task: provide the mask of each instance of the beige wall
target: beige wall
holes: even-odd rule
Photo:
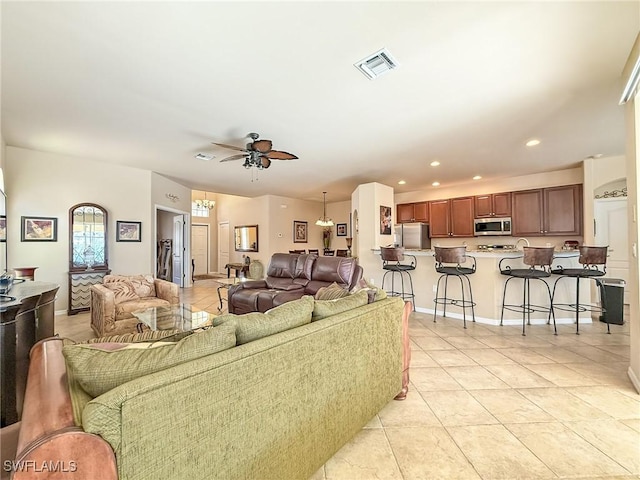
[[[86,202],[96,203],[104,207],[108,214],[108,245],[109,265],[113,273],[122,274],[155,273],[155,213],[152,206],[152,173],[144,170],[8,146],[6,150],[5,167],[5,180],[8,198],[8,243],[9,267],[38,266],[35,279],[61,284],[55,310],[66,310],[68,295],[68,212],[73,205]],[[20,242],[20,216],[54,217],[58,219],[58,242]],[[142,221],[142,241],[132,243],[115,241],[116,220]],[[165,187],[180,188],[180,186],[162,177],[157,182],[156,203],[171,206],[172,202],[163,197]]]
[[[628,211],[629,219],[629,244],[633,250],[630,259],[629,286],[630,308],[630,358],[629,375],[638,391],[640,392],[640,262],[638,256],[638,243],[640,236],[640,226],[638,222],[638,211],[640,211],[640,198],[638,194],[639,172],[637,162],[640,157],[640,102],[637,94],[635,98],[628,102],[625,107],[626,124],[627,180],[629,207]],[[640,34],[634,46],[625,70],[624,80],[626,81],[633,66],[640,57]]]
[[[302,200],[274,195],[269,195],[252,198],[218,194],[216,206],[216,226],[212,225],[212,236],[217,236],[217,223],[229,221],[231,247],[230,262],[241,262],[243,253],[233,251],[233,227],[240,225],[250,225],[257,224],[259,229],[259,253],[245,253],[252,258],[260,260],[266,267],[272,254],[278,252],[287,252],[293,249],[322,249],[322,228],[314,224],[323,215],[322,202]],[[333,219],[334,223],[348,223],[349,217],[350,202],[341,202],[327,203],[327,216]],[[293,225],[294,221],[307,221],[308,233],[308,243],[293,243]],[[336,237],[334,225],[332,229],[333,234],[331,248],[346,248],[344,237]]]
[[[447,187],[432,188],[422,191],[399,193],[395,194],[395,204],[419,201],[445,199],[473,195],[514,191],[530,189],[583,183],[583,176],[582,167],[529,175],[468,183]]]

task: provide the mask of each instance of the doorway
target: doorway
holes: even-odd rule
[[[603,199],[595,199],[594,204],[595,232],[595,245],[609,246],[607,262],[607,277],[624,279],[626,283],[624,293],[624,303],[629,304],[628,286],[629,282],[629,256],[628,235],[627,198],[607,198]]]
[[[209,274],[209,225],[203,224],[192,224],[191,229],[191,246],[193,265],[193,275],[205,275]]]
[[[225,271],[225,266],[229,263],[230,253],[229,251],[230,245],[229,226],[229,222],[220,222],[218,225],[218,272],[222,272]]]

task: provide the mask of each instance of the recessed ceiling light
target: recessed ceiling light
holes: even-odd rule
[[[195,155],[195,158],[204,161],[210,161],[215,158],[215,156],[211,154],[201,153],[199,153]]]
[[[532,139],[526,142],[526,146],[529,147],[536,146],[540,144],[540,140],[536,139]]]
[[[433,186],[435,187],[440,186],[440,182],[436,181],[432,183],[432,187]]]
[[[437,161],[433,161],[429,164],[433,167],[441,165],[440,164],[440,162],[436,160]]]
[[[402,180],[398,181],[398,184],[401,185],[405,185],[406,183],[406,181]]]
[[[478,180],[482,178],[481,176],[477,175],[473,177],[473,180]]]

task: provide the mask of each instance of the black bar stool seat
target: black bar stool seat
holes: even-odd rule
[[[552,274],[559,275],[554,284],[553,293],[552,297],[555,297],[556,287],[559,281],[563,278],[576,278],[576,302],[571,304],[564,304],[552,302],[553,307],[562,310],[575,312],[576,334],[579,334],[579,314],[586,311],[604,312],[605,299],[601,297],[601,305],[580,304],[580,279],[592,279],[599,285],[598,277],[603,277],[606,273],[606,263],[608,246],[599,247],[593,246],[579,246],[580,255],[578,261],[582,266],[582,268],[565,268],[561,266],[552,269]],[[607,322],[607,332],[610,333],[609,325]],[[604,289],[600,289],[603,295]]]
[[[385,280],[388,274],[391,273],[391,290],[386,291],[389,296],[400,296],[404,300],[408,300],[412,302],[414,312],[415,310],[415,297],[412,282],[411,273],[416,267],[416,257],[412,255],[404,255],[404,247],[381,247],[381,257],[383,261],[383,269],[385,272],[383,276],[381,288],[384,290]],[[400,275],[400,279],[401,290],[396,290],[395,285],[395,276]],[[408,279],[410,290],[406,290],[404,284],[405,274]],[[410,263],[400,263],[405,261],[405,257],[411,258]]]
[[[474,308],[476,304],[473,300],[471,285],[468,276],[474,274],[476,270],[476,262],[475,258],[466,254],[466,246],[459,247],[434,247],[435,257],[436,262],[435,267],[436,272],[441,274],[436,285],[436,296],[434,299],[434,323],[436,320],[438,305],[443,305],[443,311],[442,316],[446,318],[446,306],[451,305],[462,308],[463,320],[463,325],[466,330],[466,309],[471,307],[472,319],[475,323],[475,313]],[[461,299],[447,297],[448,285],[448,280],[451,276],[456,277],[460,281]],[[444,294],[440,297],[440,285],[442,280],[444,280]],[[466,289],[468,292],[468,300],[465,296],[465,285],[462,278],[466,279]],[[472,266],[463,266],[468,260]]]
[[[530,323],[531,312],[543,312],[547,313],[553,318],[554,332],[557,336],[557,331],[554,312],[552,306],[553,305],[551,289],[544,279],[551,277],[551,265],[553,261],[554,247],[523,247],[523,257],[511,257],[503,258],[499,263],[500,273],[508,277],[504,285],[500,325],[503,326],[504,310],[522,312],[522,335],[525,336],[525,325]],[[544,284],[547,290],[549,299],[549,306],[532,304],[530,300],[530,280],[537,280]],[[508,283],[515,278],[523,280],[523,295],[521,304],[505,304]],[[516,259],[522,258],[522,262],[529,268],[512,268],[508,263]]]

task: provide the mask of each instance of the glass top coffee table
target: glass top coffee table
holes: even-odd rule
[[[173,330],[188,331],[212,325],[212,321],[216,316],[185,303],[168,306],[158,307],[153,307],[132,313],[139,321],[147,326],[152,330]]]

